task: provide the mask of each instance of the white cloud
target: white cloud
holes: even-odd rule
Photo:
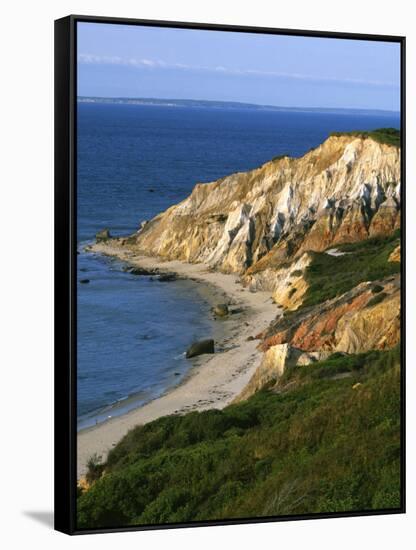
[[[93,54],[86,54],[82,53],[78,55],[78,63],[84,64],[117,65],[151,69],[157,68],[176,69],[187,71],[193,71],[212,72],[240,76],[253,76],[278,78],[299,80],[313,82],[322,82],[346,84],[367,85],[385,87],[399,87],[398,83],[373,80],[367,80],[326,76],[321,77],[305,74],[247,69],[229,68],[222,66],[209,67],[205,66],[190,65],[179,63],[167,63],[161,60],[142,59],[132,58],[123,58],[116,56],[101,56]]]
[[[163,67],[167,65],[164,62],[145,59],[127,58],[127,59],[116,56],[101,56],[93,54],[78,54],[78,62],[82,64],[118,65],[127,66],[139,67],[137,68],[148,67],[152,68],[155,67]]]

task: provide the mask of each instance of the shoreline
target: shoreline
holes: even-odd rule
[[[230,304],[231,300],[220,288],[208,283],[202,283],[190,278],[177,276],[176,281],[156,284],[170,285],[185,283],[192,291],[191,296],[195,295],[204,302],[207,310],[203,313],[203,317],[209,320],[209,332],[201,335],[200,339],[211,338],[215,340],[217,352],[227,345],[227,341],[232,335],[232,331],[237,321],[242,319],[242,315],[230,315],[225,318],[216,318],[210,310],[214,304],[226,302]],[[115,417],[125,415],[132,411],[142,407],[157,399],[162,397],[182,384],[191,376],[194,366],[206,356],[199,356],[189,359],[184,359],[187,363],[185,372],[180,377],[172,379],[170,384],[166,386],[158,393],[142,401],[137,397],[140,391],[128,394],[124,398],[103,406],[95,412],[86,413],[77,419],[77,433],[102,424]],[[136,275],[136,277],[157,277],[165,272],[158,269],[154,273],[147,275]],[[132,264],[126,264],[127,269],[137,267]],[[186,346],[182,351],[185,357]],[[182,367],[174,367],[178,370],[182,370]],[[230,310],[236,307],[231,305]],[[172,356],[171,361],[175,361]]]
[[[92,252],[114,257],[134,267],[173,272],[179,277],[202,283],[199,290],[209,303],[213,304],[226,301],[234,307],[241,308],[241,312],[230,314],[228,318],[215,321],[214,338],[216,346],[216,353],[212,355],[201,355],[191,360],[192,365],[186,377],[177,385],[169,389],[165,393],[149,402],[126,413],[109,419],[97,425],[82,429],[77,434],[77,479],[86,473],[86,461],[95,453],[105,460],[109,450],[113,447],[134,427],[167,415],[206,410],[211,408],[222,409],[240,394],[261,362],[262,354],[256,350],[258,340],[247,341],[247,337],[254,336],[266,328],[279,312],[278,306],[271,300],[270,292],[260,292],[252,293],[238,282],[238,275],[213,271],[210,267],[204,264],[190,264],[176,260],[171,261],[136,254],[117,246],[105,244],[96,244],[88,249]]]

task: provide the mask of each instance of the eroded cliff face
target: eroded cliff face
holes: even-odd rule
[[[246,399],[272,382],[277,388],[280,379],[286,370],[298,366],[305,366],[326,359],[336,352],[351,354],[361,353],[374,349],[384,350],[392,348],[400,342],[400,277],[398,275],[375,283],[365,282],[348,292],[336,298],[278,319],[272,323],[264,335],[260,347],[264,354],[261,363],[244,389],[235,400],[236,402]]]
[[[240,395],[239,394],[233,402],[238,402],[246,399],[267,385],[278,381],[287,369],[297,366],[306,366],[317,361],[324,360],[330,356],[331,352],[326,351],[306,352],[296,348],[287,343],[271,346],[264,355],[260,365]]]
[[[360,240],[371,236],[389,234],[399,225],[400,151],[397,147],[378,143],[370,138],[345,136],[329,138],[320,146],[298,159],[286,157],[268,162],[256,170],[233,174],[212,183],[196,185],[189,197],[146,223],[128,242],[140,252],[190,262],[204,262],[219,270],[253,275],[268,268],[274,269],[291,259],[300,257],[309,250],[322,251],[333,245]]]
[[[304,351],[326,350],[333,352],[359,353],[373,349],[385,349],[393,347],[400,341],[400,275],[395,275],[384,280],[373,282],[364,282],[347,292],[323,303],[297,311],[276,319],[262,336],[263,340],[261,346],[262,350],[266,351],[273,346],[286,343]]]
[[[359,353],[374,349],[388,349],[400,343],[400,276],[395,269],[389,277],[376,273],[377,280],[368,281],[363,277],[354,278],[355,286],[348,291],[314,305],[306,306],[308,293],[313,290],[310,275],[317,252],[338,256],[355,253],[338,251],[337,246],[376,237],[395,239],[387,258],[381,249],[378,267],[387,262],[400,262],[400,245],[393,233],[400,225],[400,150],[396,147],[379,143],[370,138],[346,136],[333,136],[298,160],[287,157],[274,160],[253,171],[234,174],[212,183],[196,185],[189,198],[142,225],[137,233],[126,239],[116,239],[117,245],[130,249],[136,253],[195,263],[202,262],[217,270],[240,274],[240,281],[251,291],[266,290],[285,313],[276,317],[267,330],[257,336],[261,341],[258,347],[263,356],[261,364],[237,400],[245,399],[272,381],[277,382],[286,369],[325,359],[334,352]]]
[[[398,245],[391,254],[389,258],[389,262],[400,262],[401,260],[401,247],[402,246]]]
[[[271,266],[267,266],[263,269],[253,270],[249,269],[242,279],[242,282],[252,291],[262,290],[271,292],[273,300],[280,306],[288,310],[295,310],[301,305],[304,297],[308,289],[308,284],[305,278],[305,271],[312,261],[312,255],[305,253],[298,258],[293,260],[290,264],[274,268]]]

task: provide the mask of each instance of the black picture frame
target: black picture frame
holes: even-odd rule
[[[223,25],[74,15],[55,20],[55,246],[55,432],[55,529],[68,534],[80,534],[222,525],[274,522],[329,518],[405,513],[405,490],[406,470],[405,455],[406,406],[405,399],[405,282],[406,260],[405,254],[406,198],[406,84],[405,37],[380,35]],[[401,267],[402,284],[401,291],[401,507],[392,509],[355,511],[254,518],[253,517],[214,521],[201,521],[189,523],[125,526],[108,529],[77,529],[76,524],[76,407],[77,391],[76,380],[77,358],[76,325],[77,314],[76,291],[77,250],[76,227],[76,181],[77,167],[76,160],[77,126],[76,102],[77,96],[77,24],[83,22],[154,27],[223,31],[356,40],[395,42],[401,45],[401,91],[400,110],[401,134],[401,218],[402,222],[401,245],[402,254]]]

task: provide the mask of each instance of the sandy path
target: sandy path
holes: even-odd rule
[[[249,292],[236,282],[237,276],[210,271],[204,264],[189,264],[177,261],[166,262],[143,256],[136,256],[129,252],[107,245],[94,245],[93,251],[116,256],[132,265],[169,271],[173,271],[183,277],[187,277],[207,284],[200,288],[205,290],[207,299],[217,303],[220,295],[225,302],[224,294],[237,307],[243,310],[242,314],[232,315],[227,322],[218,321],[220,329],[216,339],[216,345],[220,351],[212,355],[204,355],[193,359],[193,368],[183,383],[159,398],[143,406],[118,417],[114,417],[96,426],[79,431],[77,441],[77,460],[78,478],[85,473],[85,466],[89,457],[95,453],[105,458],[109,450],[134,426],[148,422],[162,416],[194,410],[202,410],[212,408],[222,408],[228,404],[242,391],[261,361],[261,353],[255,350],[259,340],[247,341],[248,336],[254,336],[264,329],[278,313],[278,309],[267,292]],[[209,287],[215,291],[210,293]]]

